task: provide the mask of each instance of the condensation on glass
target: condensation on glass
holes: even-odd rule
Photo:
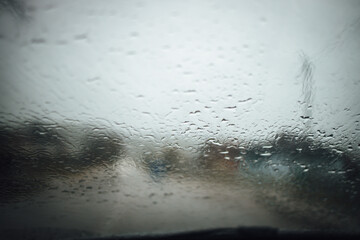
[[[125,234],[167,232],[242,226],[266,226],[294,230],[333,230],[356,231],[360,226],[360,123],[360,1],[179,1],[112,1],[0,0],[0,208],[0,233],[15,239],[23,234],[67,237],[120,235]]]

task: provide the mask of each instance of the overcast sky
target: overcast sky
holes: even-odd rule
[[[12,115],[25,119],[33,116],[49,118],[59,122],[69,119],[85,122],[107,122],[115,128],[125,129],[132,134],[154,134],[160,136],[180,135],[189,137],[228,136],[238,137],[265,136],[285,125],[287,129],[304,126],[303,109],[300,103],[304,100],[302,67],[304,62],[311,63],[312,76],[312,100],[313,128],[331,132],[333,127],[343,126],[341,132],[354,133],[358,136],[360,105],[360,1],[184,1],[168,1],[30,0],[25,3],[26,18],[17,18],[3,10],[0,17],[0,75],[1,115],[8,117]]]

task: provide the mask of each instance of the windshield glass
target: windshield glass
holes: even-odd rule
[[[0,232],[13,240],[28,235],[42,234],[68,237],[158,233],[241,226],[264,226],[294,230],[333,230],[356,231],[360,226],[360,154],[360,69],[360,1],[216,1],[172,1],[28,0],[0,0],[0,203]]]

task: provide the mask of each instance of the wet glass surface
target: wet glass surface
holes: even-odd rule
[[[66,237],[119,235],[123,234],[165,232],[240,226],[265,226],[296,230],[331,230],[358,231],[360,226],[360,125],[360,74],[358,66],[360,62],[360,5],[358,1],[257,1],[105,1],[28,1],[0,0],[0,55],[0,93],[0,233],[14,239],[35,235]]]

